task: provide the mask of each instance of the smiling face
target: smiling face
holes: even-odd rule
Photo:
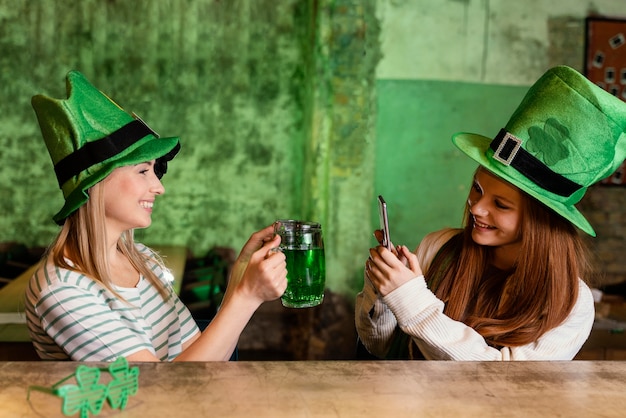
[[[476,244],[495,247],[495,254],[511,259],[516,259],[518,250],[521,246],[521,235],[522,213],[524,205],[524,196],[518,188],[492,174],[481,167],[475,174],[473,184],[468,199],[468,206],[473,219],[472,238]]]
[[[156,195],[164,194],[164,188],[154,172],[154,160],[144,163],[116,168],[103,182],[104,189],[103,193],[104,201],[105,219],[108,231],[116,236],[129,229],[148,227],[151,223],[151,214]]]

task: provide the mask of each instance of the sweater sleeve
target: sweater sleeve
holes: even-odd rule
[[[387,295],[382,299],[395,316],[401,329],[411,336],[424,355],[428,359],[474,361],[503,360],[571,360],[580,349],[590,334],[594,319],[594,308],[593,299],[590,289],[583,281],[579,279],[579,295],[576,303],[569,315],[562,324],[547,332],[535,342],[523,346],[498,349],[489,346],[481,335],[470,327],[443,314],[444,303],[435,296],[427,287],[423,276],[418,276]]]
[[[369,280],[365,276],[363,290],[357,294],[355,305],[355,322],[359,339],[370,353],[378,357],[383,358],[389,350],[397,323],[396,317],[383,300],[376,292]],[[416,250],[416,254],[422,269],[427,269],[434,256],[444,243],[461,230],[457,229],[446,228],[426,235]]]
[[[392,312],[376,292],[369,280],[365,276],[363,290],[357,295],[355,303],[355,320],[358,337],[368,351],[372,354],[383,359],[389,349],[394,331],[397,323],[396,318]]]

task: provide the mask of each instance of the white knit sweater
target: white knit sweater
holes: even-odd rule
[[[366,278],[363,290],[356,297],[356,326],[359,337],[369,352],[383,358],[389,349],[396,324],[412,338],[427,359],[438,360],[477,361],[502,360],[571,360],[578,352],[590,334],[595,315],[593,298],[590,288],[580,279],[578,298],[572,310],[563,323],[547,332],[536,341],[523,346],[515,347],[494,348],[488,345],[483,337],[471,327],[450,318],[443,313],[444,303],[440,300],[427,288],[424,276],[418,276],[383,297],[378,296],[370,282]]]

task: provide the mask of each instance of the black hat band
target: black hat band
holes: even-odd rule
[[[545,190],[563,197],[568,197],[584,186],[580,185],[553,171],[539,160],[521,147],[522,141],[502,128],[499,133],[491,143],[490,147],[494,152],[494,159],[508,166],[512,167],[532,181],[537,185]]]
[[[117,155],[141,139],[150,134],[155,135],[158,139],[158,135],[140,119],[136,119],[105,137],[91,142],[87,142],[83,147],[66,156],[56,164],[54,168],[58,181],[60,187],[72,177],[93,166]]]

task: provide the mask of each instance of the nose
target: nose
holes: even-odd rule
[[[157,195],[161,195],[165,193],[165,189],[160,179],[155,175],[154,175],[152,184],[150,189],[153,194]]]
[[[488,213],[488,209],[483,205],[482,200],[483,199],[477,199],[479,200],[475,201],[468,200],[470,211],[471,214],[475,216],[486,216]]]

